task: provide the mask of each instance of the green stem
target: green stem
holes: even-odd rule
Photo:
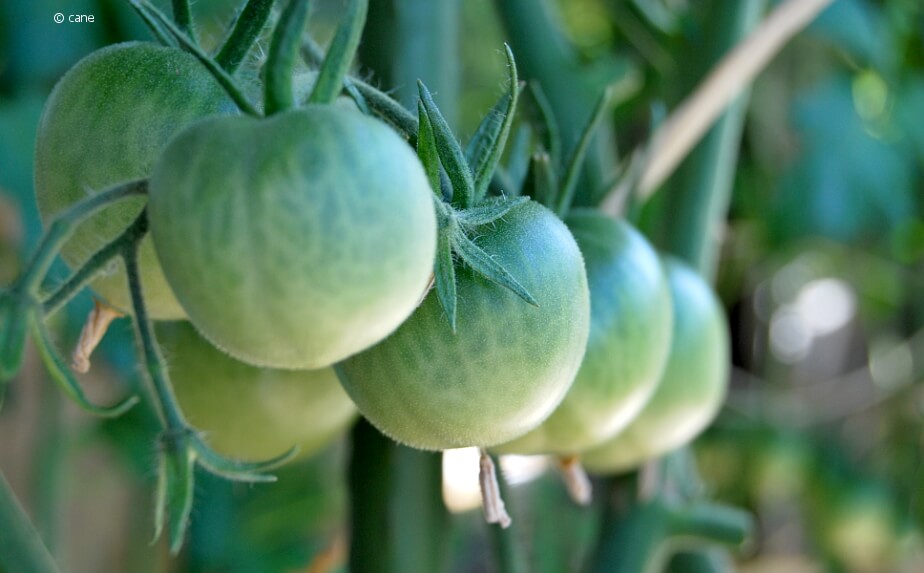
[[[348,483],[350,494],[350,521],[351,527],[349,557],[349,573],[391,573],[394,569],[393,546],[388,540],[391,529],[389,521],[389,501],[391,497],[393,475],[392,462],[395,445],[366,421],[361,419],[351,432],[352,450],[348,471]]]
[[[236,104],[241,111],[253,116],[261,116],[260,112],[247,98],[228,73],[212,58],[201,49],[196,42],[191,39],[159,10],[147,0],[129,0],[138,10],[147,13],[157,24],[165,29],[175,38],[182,48],[197,58],[206,68]]]
[[[39,376],[42,424],[36,442],[34,464],[32,470],[32,481],[34,485],[33,502],[36,529],[40,532],[50,553],[54,551],[58,540],[62,487],[62,479],[67,473],[64,462],[66,449],[62,431],[62,400],[57,388],[48,380],[47,376]]]
[[[685,161],[672,179],[673,186],[667,200],[671,215],[667,249],[699,270],[704,277],[711,279],[716,271],[722,227],[729,205],[749,94],[746,90],[725,112]],[[712,5],[711,13],[716,14],[715,28],[710,45],[715,47],[698,68],[704,74],[730,49],[755,26],[763,12],[765,1],[741,2],[734,0],[716,0]]]
[[[152,385],[154,408],[167,431],[186,432],[187,426],[167,377],[166,367],[157,345],[152,323],[149,319],[143,295],[139,263],[141,235],[123,252],[134,314],[136,329],[141,345],[142,357]],[[143,233],[147,229],[143,227],[139,230]]]
[[[440,110],[451,126],[455,126],[458,107],[460,74],[458,53],[459,37],[460,0],[376,0],[370,4],[369,21],[376,24],[368,26],[360,50],[360,58],[363,64],[371,68],[386,85],[394,87],[396,97],[406,109],[415,110],[418,97],[416,82],[420,78],[440,95]]]
[[[262,31],[273,10],[274,0],[249,0],[238,16],[230,34],[215,57],[215,61],[227,72],[233,74],[243,61]]]
[[[265,69],[265,114],[269,115],[294,108],[296,104],[293,91],[293,70],[301,41],[301,37],[307,21],[309,10],[309,0],[290,0],[281,15],[272,39]]]
[[[670,535],[674,537],[691,537],[732,546],[738,546],[744,543],[748,537],[753,527],[752,519],[747,512],[731,507],[703,502],[696,502],[688,506],[670,511],[669,519]]]
[[[9,484],[0,471],[0,568],[11,573],[57,573],[59,569],[13,493]]]
[[[198,44],[192,18],[190,4],[190,0],[172,0],[173,19],[179,29],[191,39],[194,43]]]
[[[332,103],[342,91],[345,78],[355,56],[366,20],[368,9],[368,0],[350,0],[347,11],[338,29],[321,66],[316,83],[309,98],[309,103],[324,104]],[[293,61],[297,52],[300,39],[296,38],[291,49]]]
[[[394,480],[392,485],[390,510],[394,545],[395,570],[404,573],[432,573],[446,570],[450,538],[449,534],[451,519],[442,498],[442,453],[421,451],[398,445],[394,449],[393,462]]]
[[[56,217],[43,237],[35,254],[15,287],[20,293],[30,296],[37,294],[38,287],[55,257],[74,229],[81,221],[114,202],[133,196],[145,194],[147,190],[147,182],[143,179],[114,187],[91,196],[73,205],[66,211]]]
[[[46,317],[51,316],[70,300],[88,283],[111,261],[124,252],[137,237],[139,226],[147,224],[140,221],[146,215],[142,215],[119,236],[94,254],[43,302],[43,313]]]

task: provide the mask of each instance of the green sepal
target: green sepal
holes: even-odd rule
[[[271,40],[268,57],[265,66],[264,114],[269,115],[294,108],[296,104],[293,89],[293,73],[296,59],[301,42],[301,37],[307,21],[309,12],[309,0],[290,0],[281,14]]]
[[[442,199],[442,195],[440,172],[440,160],[434,137],[432,126],[423,104],[419,100],[418,104],[419,128],[417,142],[417,155],[423,166],[433,192],[438,198]]]
[[[41,358],[46,368],[54,381],[80,408],[92,414],[106,418],[118,417],[130,409],[139,402],[138,396],[132,395],[111,406],[98,406],[90,402],[85,395],[76,378],[71,372],[63,359],[57,351],[54,346],[44,321],[37,317],[32,322],[34,339]]]
[[[529,84],[529,88],[539,113],[544,135],[543,142],[544,146],[551,158],[552,162],[556,169],[561,165],[562,159],[560,129],[553,113],[552,107],[539,83],[532,80]]]
[[[249,482],[276,482],[276,476],[265,473],[293,459],[298,453],[300,447],[294,446],[282,454],[271,459],[255,462],[248,462],[233,460],[216,453],[204,443],[200,437],[194,436],[192,443],[192,447],[196,455],[196,461],[205,469],[211,473],[232,481]]]
[[[170,550],[173,555],[178,554],[183,542],[190,518],[193,503],[194,489],[195,454],[188,444],[188,434],[171,438],[162,437],[162,450],[159,454],[158,465],[158,475],[155,505],[155,528],[153,541],[158,540],[166,524],[169,528]]]
[[[343,81],[344,88],[349,96],[360,111],[364,114],[370,116],[374,114],[366,98],[359,90],[354,82],[347,76]]]
[[[0,384],[7,382],[17,375],[21,368],[24,354],[26,340],[33,311],[28,302],[22,301],[15,294],[3,291],[0,295]]]
[[[529,173],[525,187],[527,191],[536,201],[550,209],[558,203],[559,184],[556,172],[552,164],[552,160],[548,153],[541,151],[533,154]]]
[[[595,130],[605,116],[615,89],[611,87],[603,91],[597,102],[590,118],[584,128],[578,142],[570,156],[560,194],[558,203],[555,210],[560,217],[564,217],[570,208],[583,166],[585,156]]]
[[[510,149],[508,162],[505,171],[507,176],[509,188],[503,190],[509,196],[520,196],[523,192],[523,188],[529,169],[531,158],[531,148],[533,136],[533,131],[529,124],[525,123],[518,127]]]
[[[275,0],[249,0],[237,16],[232,30],[214,59],[227,72],[233,74],[243,61],[262,31],[271,14]]]
[[[366,20],[368,9],[368,0],[350,0],[345,17],[338,29],[322,64],[317,81],[309,98],[309,102],[321,104],[332,103],[342,91],[344,80],[354,59]],[[293,48],[293,57],[297,48]]]
[[[532,296],[505,268],[467,237],[463,231],[460,229],[451,235],[452,247],[462,260],[476,272],[491,281],[509,290],[528,303],[538,307],[538,303]]]
[[[529,201],[528,197],[516,197],[512,198],[502,197],[494,197],[484,201],[476,207],[459,212],[457,216],[459,223],[468,228],[489,224],[501,218],[514,209]]]
[[[507,59],[509,88],[482,121],[466,150],[466,156],[474,177],[474,194],[472,204],[476,205],[485,195],[502,156],[512,125],[517,105],[520,86],[514,56],[509,46],[505,44],[505,50]]]
[[[422,82],[418,81],[420,99],[432,126],[437,150],[441,163],[447,174],[452,184],[453,194],[453,203],[460,207],[464,208],[471,207],[475,198],[474,191],[474,179],[470,168],[465,159],[463,150],[453,134],[448,124],[436,105],[430,92]]]
[[[456,333],[457,299],[455,270],[452,251],[451,232],[447,229],[443,229],[438,233],[437,251],[434,269],[434,284],[439,301],[450,323],[453,332]]]

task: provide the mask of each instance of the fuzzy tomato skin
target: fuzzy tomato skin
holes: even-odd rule
[[[199,119],[210,115],[237,113],[237,107],[207,70],[191,55],[181,50],[133,42],[106,47],[87,56],[66,73],[55,87],[46,104],[38,131],[35,156],[35,185],[38,207],[46,225],[56,215],[87,195],[133,180],[148,177],[157,158],[167,142],[177,131]],[[117,236],[141,211],[145,199],[139,197],[120,201],[81,224],[60,253],[70,266],[77,268],[95,252]],[[178,319],[186,316],[164,279],[150,240],[146,238],[142,241],[140,262],[148,311],[154,319]],[[92,283],[95,291],[121,310],[132,309],[123,266],[120,260]]]
[[[583,466],[594,473],[613,473],[628,470],[669,452],[693,440],[715,417],[727,392],[730,363],[730,339],[727,322],[721,304],[707,283],[693,270],[679,261],[668,257],[664,263],[670,287],[674,313],[673,334],[668,364],[654,394],[645,407],[626,429],[604,445],[586,452],[582,457]]]
[[[434,291],[430,293],[417,311],[394,334],[377,345],[336,366],[341,382],[364,416],[383,433],[404,444],[423,450],[438,450],[468,446],[492,446],[522,435],[542,422],[559,403],[572,382],[583,357],[589,331],[589,295],[582,256],[570,232],[552,212],[532,201],[512,210],[503,218],[480,229],[476,243],[510,272],[537,300],[539,307],[528,304],[514,294],[462,266],[457,267],[457,331],[455,335]]]
[[[574,210],[565,220],[584,256],[590,290],[591,312],[590,336],[582,365],[572,386],[559,406],[543,424],[525,436],[496,448],[499,453],[536,454],[548,453],[571,455],[601,444],[627,425],[642,409],[654,392],[666,364],[671,340],[672,313],[670,292],[659,256],[644,237],[626,222],[618,221],[595,210]]]
[[[236,358],[258,366],[293,369],[320,369],[362,350],[386,337],[412,313],[430,281],[435,251],[436,225],[432,193],[422,167],[409,145],[385,125],[360,114],[329,106],[309,106],[265,118],[236,117],[208,119],[181,133],[166,149],[152,175],[149,208],[151,233],[167,279],[194,325],[207,339]]]
[[[158,323],[156,331],[167,361],[173,387],[181,409],[192,426],[204,433],[206,442],[218,452],[236,459],[256,461],[275,457],[298,445],[300,458],[309,456],[330,443],[357,418],[356,408],[343,390],[331,368],[309,371],[292,371],[257,368],[235,360],[214,347],[201,337],[187,321]]]

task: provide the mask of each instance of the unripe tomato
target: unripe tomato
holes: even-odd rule
[[[670,347],[672,316],[670,293],[659,256],[643,236],[626,222],[615,220],[595,210],[586,209],[573,211],[565,220],[576,240],[585,259],[591,300],[591,325],[586,354],[574,383],[559,406],[545,422],[527,435],[494,449],[501,453],[537,454],[541,453],[574,454],[600,444],[626,426],[640,411],[654,392],[666,364]]]
[[[57,84],[46,104],[38,130],[35,157],[35,185],[37,202],[43,219],[46,223],[69,206],[89,195],[132,180],[148,177],[157,158],[167,142],[178,130],[205,116],[237,113],[237,107],[209,72],[191,55],[180,50],[142,43],[124,43],[98,50],[77,63]],[[141,198],[131,198],[117,203],[83,223],[61,251],[64,261],[76,268],[118,234],[140,213],[145,201]],[[149,314],[156,319],[174,319],[186,316],[165,281],[150,241],[146,239],[142,242],[140,264]],[[122,262],[118,262],[93,282],[94,290],[121,310],[130,310],[131,306]]]
[[[244,117],[207,119],[180,134],[166,149],[153,173],[149,205],[151,233],[166,277],[194,325],[209,341],[237,358],[255,365],[279,368],[320,368],[341,360],[383,339],[411,314],[423,294],[432,274],[436,237],[436,221],[429,183],[413,150],[390,127],[360,114],[329,106],[310,106],[263,119]]]
[[[558,404],[572,383],[584,353],[589,332],[589,296],[582,256],[569,230],[551,211],[531,201],[481,229],[476,242],[526,288],[538,302],[538,308],[460,264],[456,271],[458,300],[456,334],[452,329],[435,292],[431,292],[417,311],[395,333],[377,345],[336,366],[342,383],[364,416],[383,433],[400,442],[418,449],[438,450],[468,446],[492,446],[522,435],[542,422]]]
[[[628,427],[607,443],[584,454],[581,459],[586,468],[595,472],[616,472],[630,469],[690,442],[714,419],[727,391],[730,355],[728,326],[720,303],[709,286],[696,272],[677,260],[666,258],[665,266],[673,304],[673,333],[667,367],[650,401]]]
[[[257,368],[238,361],[221,352],[201,337],[188,322],[157,323],[156,332],[166,358],[174,390],[182,411],[192,426],[204,433],[206,442],[218,452],[236,459],[256,461],[280,455],[293,446],[300,446],[299,456],[307,456],[327,445],[350,425],[357,415],[356,408],[341,387],[333,370],[329,368],[311,371],[291,371]]]

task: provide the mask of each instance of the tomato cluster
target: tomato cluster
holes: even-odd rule
[[[519,89],[512,54],[510,88],[463,151],[424,85],[418,114],[385,116],[345,80],[357,104],[350,109],[315,95],[335,78],[339,95],[344,77],[315,74],[309,104],[295,104],[270,69],[264,103],[251,110],[203,60],[178,48],[136,43],[113,46],[89,55],[62,78],[45,107],[36,150],[36,194],[47,222],[93,194],[137,180],[145,181],[147,196],[124,201],[85,221],[61,251],[67,263],[80,268],[140,216],[153,240],[143,239],[140,255],[142,298],[130,297],[122,267],[104,267],[91,285],[99,296],[142,321],[186,319],[188,323],[159,323],[157,329],[180,408],[216,451],[236,459],[255,460],[300,444],[303,455],[317,450],[350,424],[357,410],[386,435],[413,448],[432,450],[472,446],[508,453],[582,456],[593,471],[624,471],[690,441],[713,418],[723,397],[728,368],[728,336],[721,308],[707,284],[680,262],[662,259],[637,229],[592,209],[569,209],[575,178],[569,174],[560,190],[532,184],[489,193],[516,110]],[[580,168],[581,151],[575,150],[568,170]]]

